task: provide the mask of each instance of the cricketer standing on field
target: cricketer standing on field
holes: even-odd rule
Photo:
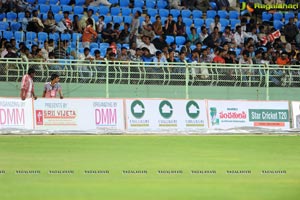
[[[29,68],[28,71],[28,73],[23,76],[21,84],[21,93],[20,95],[22,100],[25,100],[27,98],[34,98],[36,101],[37,97],[35,96],[34,89],[33,79],[35,75],[35,69],[33,68]]]

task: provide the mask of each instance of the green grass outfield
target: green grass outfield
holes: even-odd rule
[[[192,199],[227,200],[299,200],[300,196],[300,136],[294,136],[159,136],[0,136],[0,200],[7,200],[148,200],[188,200]],[[72,170],[74,174],[49,174],[49,170]],[[86,174],[85,170],[108,170],[109,174]],[[129,172],[140,172],[137,170],[145,170],[148,174],[124,174],[122,170],[132,170]],[[193,174],[192,171],[210,170],[216,174]],[[29,170],[39,170],[40,174],[26,174]],[[170,174],[158,173],[159,170],[172,173],[174,169],[178,173]],[[275,173],[262,173],[263,170],[270,170]],[[234,170],[232,175],[228,170]]]

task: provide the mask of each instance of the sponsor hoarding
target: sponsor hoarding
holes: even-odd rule
[[[119,130],[124,131],[123,100],[105,99],[62,99],[64,100],[56,99],[37,99],[34,104],[34,120],[36,129],[71,130],[100,130],[108,129]]]
[[[23,101],[19,99],[7,98],[0,98],[0,129],[33,129],[33,122],[32,103],[32,99],[28,99],[24,101]]]
[[[295,128],[300,129],[300,102],[298,101],[294,101],[292,102],[291,103],[292,108],[292,112],[293,128]]]
[[[200,128],[207,128],[207,119],[206,112],[205,101],[201,100],[160,100],[140,99],[138,100],[126,100],[126,104],[127,128],[129,131],[140,130],[156,131],[163,130],[165,131],[169,129],[176,130],[184,130],[189,131],[196,130]]]
[[[288,101],[226,101],[212,100],[208,100],[207,105],[208,107],[209,125],[210,128],[225,128],[248,127],[254,127],[279,128],[290,128],[289,115],[289,106]]]

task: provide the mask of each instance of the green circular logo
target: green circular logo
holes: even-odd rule
[[[168,101],[165,100],[161,102],[159,106],[159,111],[162,117],[167,119],[171,117],[173,113],[173,109],[172,104]]]
[[[143,103],[141,102],[143,101],[138,100],[136,100],[132,102],[131,107],[131,112],[134,117],[139,119],[143,117],[145,113],[145,108]]]
[[[193,119],[197,118],[199,116],[200,112],[199,105],[194,101],[189,101],[186,105],[186,112],[189,117]]]

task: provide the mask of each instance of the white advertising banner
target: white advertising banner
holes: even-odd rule
[[[292,102],[291,103],[292,108],[292,112],[293,128],[295,128],[300,129],[300,102],[298,101],[294,101]]]
[[[165,131],[170,130],[177,130],[190,131],[199,129],[203,128],[207,128],[207,117],[206,112],[205,101],[199,100],[172,100],[140,99],[138,100],[126,100],[126,117],[127,127],[128,131],[140,130],[149,131],[157,131],[161,130]]]
[[[124,121],[123,100],[105,99],[37,99],[34,104],[34,116],[35,128],[41,130],[81,130],[85,131],[90,130],[117,130],[124,131]]]
[[[207,101],[209,120],[209,128],[226,128],[249,127],[261,127],[281,129],[285,129],[290,128],[289,115],[289,105],[288,101],[229,101],[211,100]]]
[[[33,120],[32,103],[32,99],[28,99],[24,101],[20,100],[21,99],[5,98],[0,98],[0,129],[33,129]]]

